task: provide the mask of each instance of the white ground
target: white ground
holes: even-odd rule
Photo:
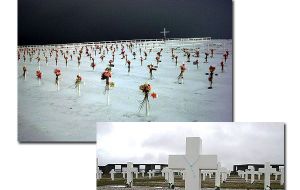
[[[200,48],[199,70],[191,63],[197,59],[191,56],[191,62],[187,63],[184,84],[178,84],[177,79],[180,64],[187,60],[180,48],[194,46],[187,46],[190,42],[182,42],[169,43],[153,49],[141,67],[140,63],[138,46],[135,51],[137,55],[134,61],[130,51],[126,50],[132,63],[131,73],[128,75],[125,63],[120,54],[120,47],[116,54],[112,80],[117,85],[110,92],[111,105],[107,106],[104,92],[105,81],[101,80],[101,74],[111,58],[111,51],[101,64],[98,52],[95,59],[96,71],[92,71],[90,59],[85,56],[85,50],[83,50],[83,59],[79,71],[86,85],[81,87],[81,96],[79,97],[74,87],[75,78],[78,72],[77,61],[77,55],[73,55],[73,61],[69,61],[69,67],[65,68],[65,61],[59,52],[59,67],[62,71],[61,91],[57,92],[54,82],[55,76],[53,72],[56,67],[53,54],[47,66],[42,55],[41,58],[41,70],[43,74],[42,83],[39,87],[35,74],[37,67],[37,62],[35,58],[30,64],[28,56],[26,62],[29,77],[25,80],[20,76],[18,80],[18,109],[19,141],[96,141],[96,122],[147,121],[157,122],[164,121],[182,122],[187,121],[199,122],[203,121],[218,122],[232,121],[233,117],[232,106],[232,40],[211,40],[209,44],[216,44],[209,46],[216,48],[214,58],[208,58],[208,64],[204,63],[204,53],[207,48],[207,41],[195,46]],[[150,99],[151,110],[150,116],[146,117],[144,111],[138,112],[139,103],[143,98],[143,94],[139,91],[139,86],[147,81],[152,85],[153,89],[158,95],[157,99]],[[154,79],[148,81],[149,75],[146,65],[152,63],[156,65],[155,57],[160,47],[164,49],[162,53],[162,60],[157,71],[154,71]],[[216,71],[219,75],[214,77],[213,89],[208,89],[207,71],[210,65],[216,65]],[[225,49],[229,49],[229,57],[225,65],[225,70],[222,74],[220,64]],[[171,58],[171,47],[180,47],[175,51],[178,56],[179,63],[177,68]],[[18,75],[22,75],[23,57],[21,52],[21,58],[18,64]]]

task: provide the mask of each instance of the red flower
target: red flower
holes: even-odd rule
[[[39,69],[37,72],[36,70],[36,75],[38,79],[41,79],[42,77],[42,73]]]
[[[103,75],[106,77],[111,77],[112,75],[111,76],[111,72],[107,71],[104,71]]]
[[[54,72],[56,75],[60,75],[61,73],[60,69],[55,69]]]
[[[157,94],[153,92],[152,94],[151,92],[151,96],[153,99],[157,98]]]

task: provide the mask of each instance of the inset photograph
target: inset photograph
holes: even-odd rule
[[[232,0],[189,0],[183,1],[163,0],[159,1],[153,0],[65,0],[57,2],[48,0],[38,3],[34,0],[23,0],[18,2],[18,112],[18,141],[23,142],[95,142],[95,122],[104,122],[222,122],[233,121],[233,64],[232,31]]]
[[[190,190],[211,189],[215,190],[224,189],[228,190],[239,189],[261,189],[266,190],[285,189],[285,128],[284,123],[232,123],[228,122],[192,123],[171,123],[167,122],[147,123],[97,123],[97,145],[96,174],[97,190],[103,190],[134,189],[138,190],[155,189],[183,189]]]

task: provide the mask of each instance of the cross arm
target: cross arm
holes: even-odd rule
[[[217,156],[215,155],[199,155],[199,158],[192,160],[190,160],[183,155],[169,155],[169,159],[168,162],[169,166],[167,166],[171,169],[185,169],[191,167],[193,165],[192,167],[194,167],[198,168],[202,170],[204,169],[211,170],[217,169]]]

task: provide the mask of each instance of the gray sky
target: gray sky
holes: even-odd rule
[[[253,163],[262,164],[267,161],[276,164],[284,164],[284,123],[200,123],[168,123],[164,122],[160,123],[97,123],[97,154],[100,165],[105,165],[109,163],[125,163],[129,161],[136,163],[167,163],[168,155],[173,154],[185,154],[185,137],[200,137],[202,140],[202,154],[214,154],[218,155],[218,160],[230,170],[234,164],[240,164]]]

